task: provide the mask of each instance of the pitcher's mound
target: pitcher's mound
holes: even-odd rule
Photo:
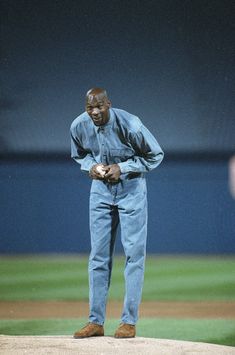
[[[235,354],[235,348],[230,347],[204,343],[198,343],[183,341],[179,341],[160,339],[146,338],[140,337],[128,339],[116,339],[112,337],[97,337],[81,339],[74,339],[69,336],[8,336],[0,335],[0,354],[15,354],[19,355],[24,354],[59,354],[94,355],[113,355],[111,354],[120,355],[145,355],[170,354],[174,355],[179,354],[214,354],[229,355]]]

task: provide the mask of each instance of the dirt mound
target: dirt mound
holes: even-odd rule
[[[138,337],[130,339],[117,339],[110,337],[104,337],[84,339],[74,339],[68,336],[8,336],[0,335],[0,354],[8,355],[13,354],[21,355],[22,354],[50,354],[60,354],[93,355],[124,355],[158,355],[162,354],[173,355],[184,354],[191,355],[202,354],[235,355],[235,348],[204,343],[196,343],[192,342],[157,339]]]

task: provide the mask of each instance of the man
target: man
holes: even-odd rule
[[[103,326],[105,318],[107,296],[110,283],[112,267],[112,260],[117,229],[119,222],[121,229],[121,239],[126,258],[125,271],[125,295],[121,323],[115,333],[115,338],[125,338],[134,337],[136,333],[135,327],[138,317],[138,311],[143,285],[147,230],[147,205],[145,173],[157,167],[163,159],[163,153],[159,145],[153,136],[137,117],[123,110],[113,108],[105,90],[100,88],[93,88],[86,93],[86,111],[76,118],[71,125],[71,157],[81,165],[81,170],[88,172],[92,180],[90,196],[90,221],[91,251],[89,259],[89,304],[90,308],[89,323],[83,328],[74,334],[74,338],[80,338],[105,335]]]

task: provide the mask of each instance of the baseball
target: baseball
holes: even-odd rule
[[[101,164],[96,167],[96,170],[103,178],[105,174],[106,173],[104,169],[104,165]]]

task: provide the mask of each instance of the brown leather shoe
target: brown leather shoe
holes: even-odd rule
[[[115,333],[114,337],[117,338],[131,338],[135,337],[136,333],[135,325],[128,324],[122,323],[118,328]]]
[[[104,336],[104,330],[103,326],[98,324],[93,323],[89,323],[80,330],[74,333],[73,337],[76,338],[83,338],[97,336]]]

